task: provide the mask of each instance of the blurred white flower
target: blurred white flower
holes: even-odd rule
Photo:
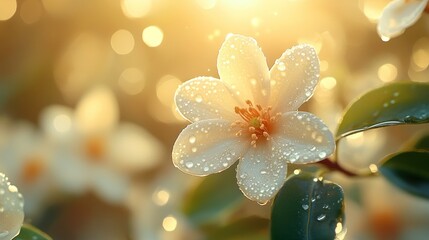
[[[23,223],[24,217],[24,211],[23,209],[24,203],[22,195],[19,193],[17,187],[11,184],[8,179],[4,174],[0,172],[0,235],[0,240],[10,240],[14,238],[19,232]]]
[[[198,232],[197,233],[187,221],[187,217],[183,215],[181,208],[183,205],[184,194],[192,184],[192,180],[185,175],[171,167],[157,176],[157,178],[149,184],[134,184],[129,193],[127,204],[130,210],[132,223],[132,239],[139,240],[170,240],[193,239],[202,239]]]
[[[162,154],[162,145],[159,141],[143,128],[131,123],[118,123],[119,115],[119,110],[114,94],[107,88],[100,86],[92,90],[83,97],[76,107],[75,111],[64,106],[53,105],[47,108],[42,112],[41,121],[42,127],[56,145],[54,171],[60,185],[64,189],[76,193],[80,193],[90,187],[106,201],[117,203],[123,201],[130,183],[130,175],[139,171],[146,170],[155,166],[160,162]]]
[[[392,38],[401,35],[406,29],[412,25],[420,18],[428,3],[428,0],[392,0],[384,9],[378,23],[377,31],[381,38],[385,41],[387,41]]]
[[[47,203],[51,193],[55,192],[55,182],[53,178],[51,166],[51,160],[52,147],[47,143],[43,134],[35,128],[32,124],[20,121],[12,122],[4,119],[0,125],[1,138],[8,139],[0,144],[0,171],[6,173],[11,180],[17,185],[27,201],[25,207],[25,211],[28,216],[35,217],[43,210],[43,206]]]
[[[208,77],[199,77],[186,82],[177,89],[175,100],[178,109],[182,115],[192,123],[180,133],[174,145],[172,155],[174,165],[184,172],[199,176],[204,176],[222,171],[230,167],[236,160],[240,159],[237,169],[237,183],[246,197],[263,204],[270,200],[282,186],[286,178],[287,163],[307,163],[316,162],[327,157],[333,152],[335,145],[333,136],[326,125],[317,117],[310,113],[296,111],[300,106],[311,97],[319,77],[319,60],[314,48],[305,44],[299,45],[287,50],[275,63],[269,71],[264,55],[253,38],[231,34],[225,40],[219,52],[217,63],[220,79]]]

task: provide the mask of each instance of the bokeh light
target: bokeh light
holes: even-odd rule
[[[0,21],[4,21],[10,19],[15,13],[17,9],[17,4],[16,0],[0,0]]]
[[[142,33],[142,37],[143,41],[147,46],[152,47],[158,47],[162,43],[164,36],[163,32],[159,27],[155,26],[150,26],[146,28],[145,28]]]
[[[113,50],[118,54],[122,55],[130,53],[133,49],[135,43],[133,35],[128,31],[124,29],[120,29],[113,34],[111,38],[111,45]]]
[[[135,95],[141,93],[144,88],[146,83],[145,80],[143,73],[140,69],[136,68],[126,68],[121,74],[119,78],[118,83],[119,87],[126,93],[130,95]]]
[[[124,15],[130,18],[141,18],[148,14],[150,12],[152,5],[152,0],[121,0],[121,5]]]

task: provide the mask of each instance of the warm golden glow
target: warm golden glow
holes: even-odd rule
[[[177,227],[177,219],[170,215],[164,218],[163,221],[162,225],[165,231],[170,232],[174,231]]]
[[[114,51],[118,54],[122,55],[130,53],[133,50],[135,43],[133,35],[129,31],[122,29],[120,29],[113,34],[111,38],[111,46]]]
[[[162,43],[164,35],[163,36],[163,32],[159,27],[155,26],[149,26],[143,30],[142,37],[143,40],[146,45],[150,47],[158,47]]]
[[[2,21],[10,19],[15,13],[17,9],[17,4],[16,0],[0,0],[0,21]]]
[[[327,90],[331,90],[332,89],[336,86],[337,82],[335,78],[333,77],[326,77],[322,79],[321,79],[320,83],[321,87],[322,87]]]
[[[152,0],[122,0],[121,3],[122,10],[125,16],[129,18],[141,18],[148,14],[150,12],[152,5]]]
[[[378,76],[381,81],[386,82],[390,82],[396,79],[397,77],[398,72],[397,71],[397,67],[394,65],[390,63],[385,63],[378,68]]]
[[[31,24],[36,22],[39,21],[42,15],[43,8],[39,0],[26,0],[22,2],[20,9],[20,15],[23,21],[27,24]]]
[[[182,82],[176,77],[171,75],[166,75],[161,78],[158,82],[156,86],[156,94],[158,98],[159,101],[164,105],[168,107],[170,107],[174,102],[174,95],[177,88]]]
[[[210,9],[214,8],[216,4],[217,0],[195,0],[200,7],[207,10]]]
[[[152,198],[155,204],[160,205],[158,206],[162,206],[166,204],[167,204],[170,198],[170,193],[168,191],[164,190],[160,190],[155,192],[154,193],[152,197]]]
[[[118,83],[119,87],[126,93],[130,95],[135,95],[141,93],[145,86],[145,80],[143,74],[143,73],[140,69],[136,68],[126,68],[121,74],[119,78]]]

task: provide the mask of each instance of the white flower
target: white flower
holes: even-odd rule
[[[150,169],[159,163],[162,155],[162,144],[146,130],[133,123],[118,123],[119,111],[115,96],[107,87],[97,87],[84,96],[78,104],[75,111],[67,107],[58,105],[49,107],[43,111],[41,119],[42,127],[56,145],[55,160],[53,164],[58,183],[65,190],[75,193],[81,193],[89,187],[106,201],[117,203],[123,201],[130,184],[130,175],[139,171]]]
[[[24,204],[22,196],[18,191],[17,187],[10,184],[7,177],[2,173],[0,173],[0,236],[0,240],[10,240],[14,238],[20,231],[24,218],[24,213],[23,208]]]
[[[9,121],[3,118],[0,127],[0,136],[6,140],[0,144],[0,172],[5,173],[14,184],[19,187],[20,191],[24,196],[27,201],[25,205],[25,211],[28,216],[35,218],[41,212],[49,197],[55,190],[55,182],[53,178],[51,166],[51,156],[52,151],[51,146],[47,143],[44,135],[33,125],[29,123],[21,121]]]
[[[284,183],[287,171],[287,163],[309,163],[318,161],[327,157],[333,152],[335,145],[332,134],[321,120],[310,113],[297,111],[298,107],[312,96],[319,77],[319,61],[314,48],[308,45],[299,45],[287,50],[275,63],[271,70],[268,69],[264,55],[254,39],[238,35],[229,34],[220,49],[217,63],[220,79],[209,77],[199,77],[186,82],[178,88],[175,98],[177,107],[181,114],[192,123],[181,132],[173,147],[172,156],[174,165],[184,172],[199,176],[220,172],[231,166],[236,160],[240,159],[237,169],[237,182],[242,192],[250,199],[263,204],[273,197]]]
[[[188,239],[203,239],[193,228],[192,224],[188,222],[186,217],[181,210],[185,194],[191,185],[195,185],[194,179],[186,178],[186,175],[176,171],[172,166],[162,172],[149,184],[134,184],[129,191],[128,205],[131,215],[131,230],[132,239],[139,240],[154,239],[167,239],[171,240]]]
[[[378,23],[377,31],[381,38],[385,41],[387,41],[392,38],[401,35],[406,29],[412,25],[420,18],[428,3],[428,0],[392,0],[384,9]]]

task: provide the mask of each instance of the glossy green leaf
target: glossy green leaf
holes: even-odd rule
[[[388,156],[382,163],[379,169],[382,175],[393,184],[398,187],[412,194],[429,199],[429,151],[416,151],[402,152]]]
[[[33,226],[26,224],[24,224],[21,229],[19,235],[14,238],[14,240],[52,240],[52,238],[50,237],[45,233],[38,229]]]
[[[392,125],[429,123],[429,99],[428,95],[429,91],[429,84],[425,83],[403,82],[401,83],[393,83],[371,91],[365,94],[350,105],[346,111],[339,125],[336,135],[337,139],[364,130]]]
[[[243,218],[225,226],[220,227],[213,230],[208,234],[208,240],[220,240],[218,239],[227,240],[269,240],[269,231],[268,233],[269,225],[269,220],[254,216],[251,217]]]
[[[190,193],[185,200],[185,203],[183,207],[184,212],[194,224],[203,224],[213,220],[225,213],[225,211],[229,210],[238,204],[243,198],[243,196],[237,185],[235,164],[228,169],[222,172],[205,177],[201,183],[192,191]]]
[[[337,184],[324,180],[320,180],[312,175],[306,173],[302,173],[288,178],[284,185],[275,198],[272,209],[271,226],[271,240],[296,239],[321,240],[330,239],[334,239],[337,233],[343,233],[344,223],[344,204],[343,202],[344,196],[342,188]]]

